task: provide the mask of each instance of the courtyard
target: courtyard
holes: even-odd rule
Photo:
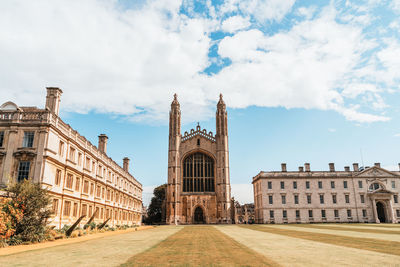
[[[400,225],[388,224],[300,224],[295,225],[199,225],[177,226],[161,226],[146,230],[103,237],[97,239],[70,244],[0,256],[0,266],[397,266],[400,262]]]

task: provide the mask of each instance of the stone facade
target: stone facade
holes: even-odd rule
[[[228,141],[227,118],[226,106],[221,95],[217,105],[216,120],[216,135],[203,129],[199,125],[189,132],[185,132],[183,137],[181,133],[181,116],[180,105],[175,94],[171,107],[169,126],[168,182],[167,191],[167,208],[166,221],[168,224],[217,223],[231,223],[231,193],[229,171],[229,158]]]
[[[62,91],[58,88],[47,88],[46,106],[44,110],[34,107],[19,107],[10,101],[0,106],[0,184],[4,186],[10,181],[18,181],[28,178],[40,183],[48,190],[52,197],[52,208],[55,214],[51,220],[51,224],[60,229],[64,225],[70,225],[83,215],[82,225],[93,215],[95,223],[103,222],[109,218],[108,225],[141,224],[142,194],[142,185],[128,172],[129,164],[129,158],[124,159],[124,167],[121,167],[106,154],[108,137],[104,134],[100,135],[98,147],[93,145],[70,126],[62,121],[58,115]]]
[[[260,172],[252,181],[254,193],[256,223],[291,223],[352,222],[375,223],[383,222],[390,223],[400,223],[400,206],[398,198],[400,190],[400,172],[389,171],[382,168],[378,162],[373,167],[359,168],[357,163],[353,164],[353,170],[346,166],[344,171],[336,171],[333,163],[329,163],[329,171],[311,171],[310,166],[307,162],[304,168],[300,166],[299,171],[286,171],[286,164],[282,164],[282,172]]]
[[[234,203],[235,209],[234,216],[234,220],[235,224],[251,224],[255,222],[255,213],[254,204],[252,203],[240,205],[240,203],[236,201]]]

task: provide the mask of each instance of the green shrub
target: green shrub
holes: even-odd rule
[[[12,184],[7,188],[8,195],[11,199],[11,205],[17,206],[21,206],[23,210],[23,215],[21,220],[15,221],[13,222],[15,226],[15,232],[9,240],[9,245],[14,245],[21,244],[25,242],[40,242],[49,237],[47,226],[51,213],[49,206],[50,204],[50,197],[48,194],[46,189],[43,189],[39,183],[34,183],[30,180],[24,180],[23,182]]]
[[[96,227],[96,223],[94,222],[89,223],[91,224],[85,224],[83,228],[83,229],[87,230],[85,229],[91,228],[89,229],[94,230]]]
[[[70,227],[70,226],[65,224],[60,230],[61,233],[65,234],[66,232]]]

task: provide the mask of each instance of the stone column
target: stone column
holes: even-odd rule
[[[380,223],[379,219],[378,219],[376,207],[376,202],[374,198],[372,200],[373,207],[372,205],[374,217],[376,223]]]
[[[5,144],[7,154],[3,157],[3,173],[0,175],[2,184],[6,184],[10,181],[9,180],[15,181],[16,177],[15,178],[14,161],[15,160],[13,155],[16,150],[20,146],[18,138],[18,131],[16,127],[12,127],[9,131],[7,140],[7,144]]]
[[[388,217],[390,217],[390,221],[391,223],[395,223],[395,217],[393,209],[392,200],[387,200]]]

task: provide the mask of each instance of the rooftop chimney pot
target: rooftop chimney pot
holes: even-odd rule
[[[305,170],[306,172],[310,172],[310,163],[305,163],[304,166],[305,166]]]
[[[123,169],[127,172],[129,172],[129,165],[130,159],[128,157],[124,157],[126,158],[123,158]]]
[[[57,87],[49,87],[45,88],[47,89],[46,103],[45,108],[53,113],[58,116],[59,115],[59,111],[61,94],[63,93],[61,89]]]
[[[380,168],[381,166],[381,164],[380,163],[376,163],[374,164],[375,166]]]
[[[287,172],[287,170],[286,163],[281,163],[281,168],[282,172]]]
[[[100,134],[98,137],[98,147],[99,151],[104,152],[102,153],[106,154],[107,146],[107,142],[108,138],[106,134]]]
[[[330,172],[335,172],[335,168],[334,163],[329,163],[329,168]]]
[[[345,166],[344,169],[347,173],[348,172],[350,171],[350,167],[349,166]]]
[[[359,167],[358,163],[353,163],[353,169],[356,173],[357,172],[359,171]]]
[[[304,170],[303,166],[299,166],[299,172],[303,172]]]

